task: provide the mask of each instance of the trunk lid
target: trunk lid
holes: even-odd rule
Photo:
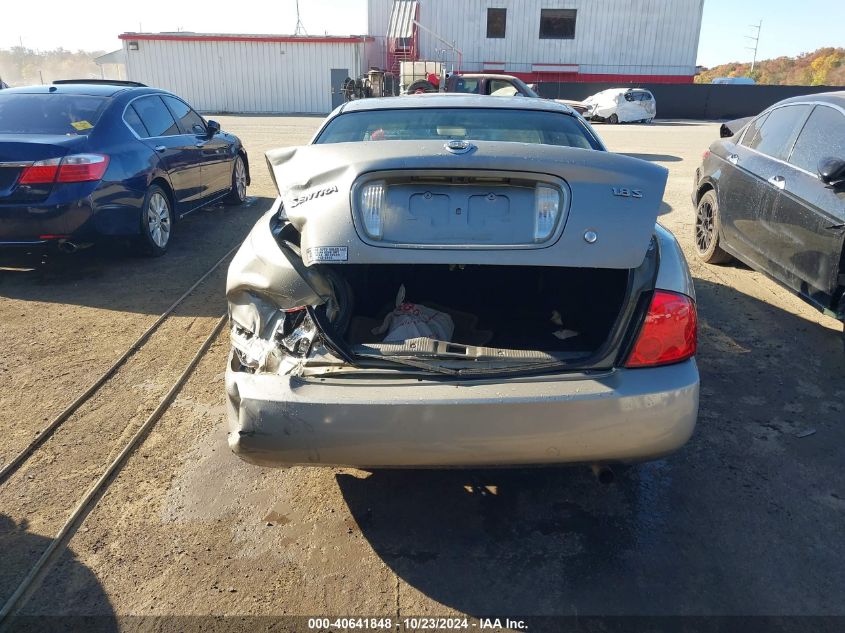
[[[392,141],[327,144],[275,150],[266,154],[283,202],[285,215],[300,233],[304,263],[417,263],[494,264],[613,268],[635,268],[643,261],[659,211],[668,170],[638,159],[602,151],[535,144],[473,141],[466,153],[452,153],[444,141]],[[547,186],[561,192],[560,219],[547,240],[533,240],[538,191]],[[361,190],[373,181],[385,184],[382,212],[383,234],[375,239],[365,232],[361,206]]]

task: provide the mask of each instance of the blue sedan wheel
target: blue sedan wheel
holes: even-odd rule
[[[226,199],[227,204],[237,205],[241,204],[246,200],[247,184],[247,173],[245,164],[241,155],[237,155],[233,164],[232,183],[230,192]]]
[[[169,198],[164,190],[157,185],[153,185],[148,191],[141,217],[141,246],[145,254],[152,256],[160,256],[165,253],[169,245],[173,222],[173,218]]]

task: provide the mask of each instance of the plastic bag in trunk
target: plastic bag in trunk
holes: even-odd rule
[[[372,330],[373,334],[382,334],[386,332],[383,342],[402,342],[406,340],[418,338],[430,338],[442,341],[450,342],[454,331],[454,324],[450,315],[419,304],[405,302],[405,286],[401,285],[396,298],[396,308],[386,316],[381,326]]]

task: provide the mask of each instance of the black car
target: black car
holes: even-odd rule
[[[724,263],[735,257],[793,290],[814,306],[837,319],[845,320],[845,255],[842,250],[845,237],[845,92],[831,92],[787,99],[776,104],[744,124],[733,134],[715,141],[704,155],[703,164],[696,172],[693,200],[696,208],[695,245],[699,258],[708,263]]]
[[[185,101],[174,95],[136,82],[88,81],[57,81],[54,85],[7,89],[0,92],[0,247],[34,247],[56,245],[68,252],[106,238],[131,236],[145,253],[155,256],[165,253],[175,221],[190,212],[220,199],[235,204],[243,203],[250,180],[247,155],[238,137],[222,132],[218,123],[204,120]]]

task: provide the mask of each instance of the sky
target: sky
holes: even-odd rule
[[[110,51],[120,47],[117,33],[142,30],[149,32],[187,30],[202,32],[256,33],[288,34],[294,31],[296,23],[295,0],[238,0],[234,3],[212,2],[195,3],[166,0],[123,1],[119,0],[87,0],[81,5],[63,0],[42,0],[36,4],[21,1],[5,3],[0,31],[0,49],[22,44],[35,49],[57,48]],[[705,67],[733,61],[751,61],[752,51],[745,48],[754,42],[746,37],[756,33],[750,26],[763,19],[757,59],[764,59],[785,55],[792,56],[824,46],[845,46],[845,33],[837,9],[832,14],[830,0],[717,0],[705,0],[703,21],[697,62]],[[301,19],[308,34],[359,34],[366,32],[366,0],[300,0]]]
[[[755,44],[748,36],[756,36],[756,29],[750,27],[762,20],[757,59],[767,59],[781,56],[795,56],[803,52],[810,52],[822,47],[831,46],[845,47],[845,32],[841,21],[842,9],[832,9],[837,4],[823,0],[709,0],[705,0],[702,27],[698,53],[698,64],[708,67],[734,61],[751,61],[753,51],[744,48]]]

